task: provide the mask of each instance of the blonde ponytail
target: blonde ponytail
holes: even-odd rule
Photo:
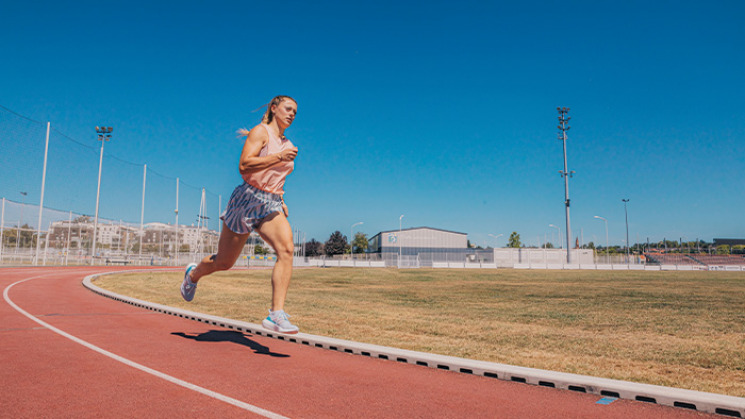
[[[284,100],[290,100],[296,103],[298,102],[290,96],[280,95],[273,98],[269,103],[264,105],[252,111],[252,113],[257,111],[264,107],[268,108],[267,109],[262,117],[261,123],[267,124],[271,123],[274,117],[274,113],[272,111],[272,106],[277,106],[281,104]],[[240,138],[248,136],[249,130],[245,128],[241,128],[236,131],[237,137]]]

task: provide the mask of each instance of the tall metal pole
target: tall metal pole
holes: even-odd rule
[[[105,142],[110,141],[111,137],[112,127],[100,127],[96,126],[96,131],[98,135],[98,140],[101,141],[101,145],[99,165],[97,191],[95,212],[93,237],[91,259],[91,264],[94,263],[96,247],[96,240],[98,219],[99,207],[100,189],[102,166],[102,162]]]
[[[567,260],[567,263],[571,263],[571,247],[570,242],[571,238],[570,215],[569,183],[568,178],[574,174],[574,171],[570,172],[568,170],[567,157],[567,148],[566,144],[567,138],[566,132],[571,128],[567,125],[571,117],[566,116],[570,109],[565,107],[556,108],[559,113],[559,124],[558,129],[560,130],[559,137],[563,144],[563,156],[564,168],[560,175],[564,178],[565,190],[565,203],[566,225]]]
[[[626,248],[627,264],[630,263],[630,258],[629,249],[630,245],[629,240],[628,219],[627,208],[627,204],[629,201],[629,199],[621,199],[624,203],[625,216],[626,228]]]
[[[178,219],[179,203],[179,178],[176,178],[176,197],[175,220],[175,226],[176,230],[175,245],[176,265],[180,264],[179,263],[179,223]]]
[[[141,264],[142,258],[142,253],[144,230],[144,219],[145,203],[146,181],[147,166],[148,165],[144,164],[143,175],[142,197],[141,208],[141,218],[139,236],[139,253],[138,257]]]
[[[47,163],[48,150],[50,129],[50,122],[48,122],[47,127],[45,147],[43,170],[42,179],[40,202],[38,219],[37,228],[37,243],[36,250],[34,258],[34,265],[38,265],[38,255],[40,248],[41,231],[42,215],[44,202],[45,182]],[[47,235],[47,241],[48,239],[48,233]]]

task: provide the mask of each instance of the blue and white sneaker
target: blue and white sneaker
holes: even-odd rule
[[[192,301],[195,295],[197,284],[193,283],[190,275],[191,271],[197,267],[197,263],[192,263],[187,265],[183,281],[180,288],[182,297],[187,301]]]
[[[274,311],[270,310],[267,318],[263,320],[262,324],[264,328],[280,333],[287,334],[295,334],[299,332],[299,328],[296,326],[291,324],[288,320],[290,316],[282,310]]]

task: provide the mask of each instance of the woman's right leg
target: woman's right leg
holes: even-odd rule
[[[190,272],[191,281],[196,284],[202,276],[211,274],[217,271],[228,270],[234,265],[240,254],[248,238],[250,233],[244,234],[239,234],[231,231],[223,221],[222,231],[220,235],[217,254],[206,257]]]

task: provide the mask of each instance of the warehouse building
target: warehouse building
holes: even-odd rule
[[[369,240],[368,253],[377,254],[386,262],[386,266],[400,266],[405,267],[432,266],[432,262],[449,261],[456,262],[475,258],[475,250],[468,248],[467,234],[428,227],[417,227],[399,230],[383,231],[375,235]],[[399,264],[399,253],[401,257]]]

